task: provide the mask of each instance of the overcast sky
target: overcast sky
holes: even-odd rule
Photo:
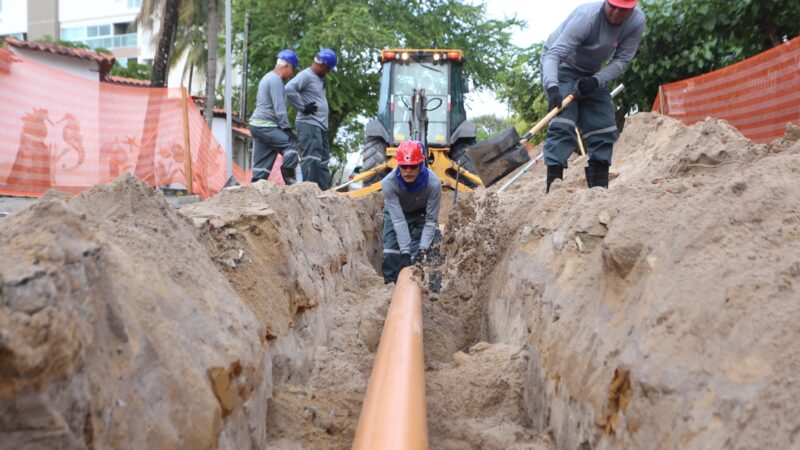
[[[591,2],[596,0],[488,0],[486,1],[488,13],[491,18],[505,18],[514,16],[526,22],[526,26],[522,29],[516,29],[512,31],[512,43],[521,47],[527,47],[534,43],[546,40],[549,35],[578,5]],[[491,113],[501,116],[508,116],[507,106],[497,101],[492,93],[469,93],[467,102],[468,116],[472,117],[482,114]]]

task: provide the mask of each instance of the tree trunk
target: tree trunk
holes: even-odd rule
[[[153,63],[151,79],[151,85],[154,87],[161,87],[165,86],[168,72],[169,63],[169,59],[172,52],[173,42],[177,27],[178,19],[178,7],[179,0],[165,0],[162,12],[161,25],[156,52]]]
[[[208,54],[206,80],[206,90],[205,119],[210,129],[213,118],[213,111],[215,100],[215,95],[217,68],[217,40],[219,32],[219,25],[218,0],[208,0],[207,35],[207,46]]]

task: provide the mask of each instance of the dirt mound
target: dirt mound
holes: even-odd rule
[[[0,271],[3,285],[0,312],[0,432],[4,447],[97,448],[172,448],[245,447],[264,440],[265,405],[252,399],[265,396],[268,386],[258,324],[232,288],[210,263],[192,224],[172,211],[161,195],[127,175],[106,186],[98,187],[67,202],[46,199],[6,220],[0,234]]]
[[[563,181],[546,197],[541,168],[521,177],[517,185],[498,196],[495,222],[502,226],[484,237],[507,249],[493,266],[491,276],[471,281],[485,308],[485,340],[527,346],[530,355],[525,382],[525,408],[530,424],[538,431],[552,433],[557,448],[645,448],[653,446],[699,448],[785,448],[798,445],[797,418],[800,393],[797,371],[800,355],[793,343],[800,338],[797,276],[800,272],[800,192],[796,181],[800,167],[796,131],[772,146],[753,144],[724,122],[711,119],[689,127],[655,114],[640,114],[630,119],[617,146],[610,190],[586,188],[582,172],[586,157],[573,159]],[[449,267],[461,267],[467,262],[451,259]]]

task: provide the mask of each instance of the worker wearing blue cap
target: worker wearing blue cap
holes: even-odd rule
[[[284,89],[284,82],[290,79],[299,67],[299,60],[296,54],[291,50],[286,49],[278,53],[275,67],[261,79],[258,87],[255,110],[249,121],[249,127],[253,140],[253,165],[252,182],[268,179],[278,154],[283,155],[283,162],[281,166],[281,174],[286,184],[294,184],[296,179],[296,168],[299,159],[298,152],[299,140],[291,128],[286,108],[286,97]]]
[[[296,120],[296,126],[300,141],[301,155],[301,167],[303,180],[317,183],[321,190],[325,190],[331,187],[331,175],[328,167],[331,155],[327,132],[328,131],[329,109],[325,92],[324,79],[330,71],[336,72],[336,67],[338,60],[336,53],[329,49],[323,49],[316,54],[312,66],[302,71],[286,85],[286,96],[288,101],[298,112]]]

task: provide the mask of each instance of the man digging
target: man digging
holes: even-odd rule
[[[411,265],[413,260],[425,260],[437,231],[442,185],[437,176],[424,165],[425,158],[421,143],[414,141],[404,141],[397,147],[396,158],[398,167],[386,176],[381,182],[382,191],[384,196],[383,225],[383,258],[382,271],[385,283],[395,283],[401,269]]]

